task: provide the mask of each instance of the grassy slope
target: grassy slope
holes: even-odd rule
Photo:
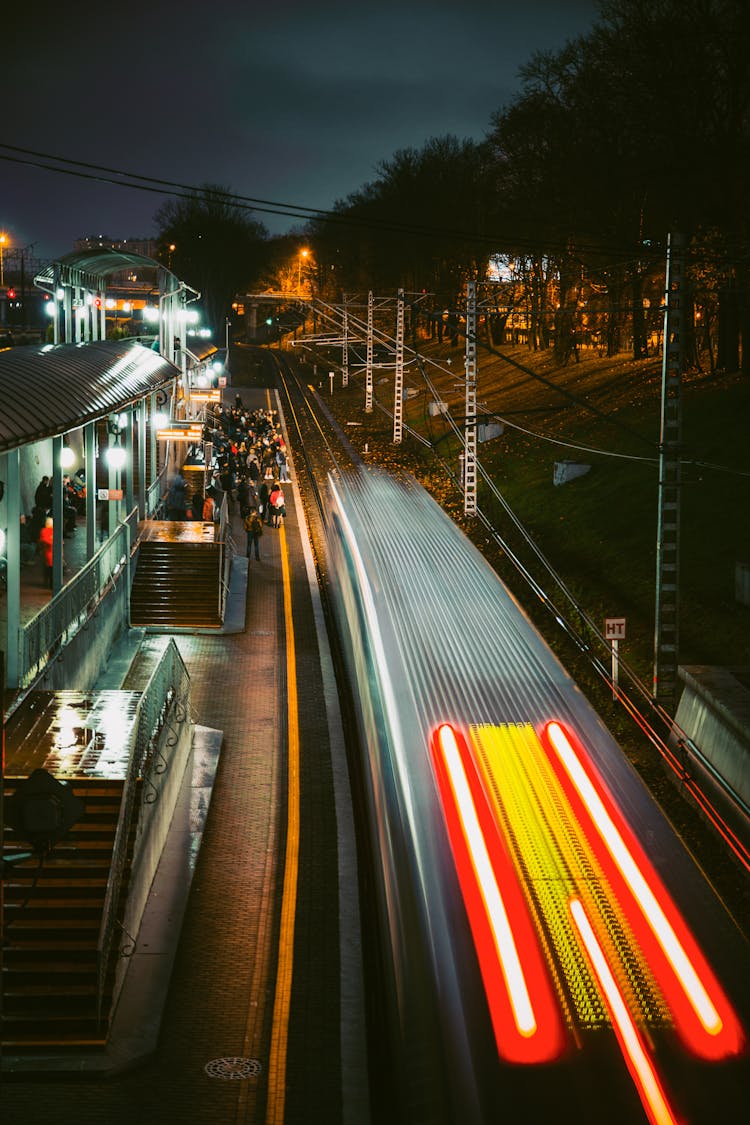
[[[661,360],[605,359],[585,353],[579,362],[555,367],[551,354],[510,347],[493,356],[478,349],[478,398],[482,408],[525,430],[596,449],[649,459],[632,461],[565,448],[507,426],[502,436],[479,446],[478,458],[512,509],[592,618],[603,624],[604,616],[626,616],[629,635],[620,653],[650,685],[653,657],[658,440],[661,386]],[[689,375],[683,384],[683,441],[685,458],[732,468],[735,474],[686,464],[683,470],[681,579],[680,662],[750,666],[750,609],[734,601],[734,570],[736,561],[750,562],[750,381],[734,376]],[[615,711],[601,681],[589,671],[509,564],[473,521],[463,521],[461,496],[432,456],[411,438],[394,447],[391,422],[382,412],[364,413],[363,375],[354,373],[349,389],[325,398],[338,417],[360,449],[368,442],[371,460],[413,471],[474,539],[522,602],[593,702],[738,917],[750,914],[747,882],[728,866],[723,852],[671,786],[653,749],[620,712]],[[405,403],[405,421],[437,445],[449,464],[457,467],[459,446],[442,417],[428,414],[429,396],[416,366],[407,368],[405,383],[420,392]],[[428,363],[429,375],[457,421],[463,417],[463,349],[423,344],[422,354],[443,364],[450,356],[453,368],[442,374]],[[518,537],[485,486],[480,484],[479,503],[516,550]],[[560,487],[553,487],[553,462],[566,459],[590,463],[590,473]],[[375,397],[389,411],[393,405],[393,371],[375,370]]]

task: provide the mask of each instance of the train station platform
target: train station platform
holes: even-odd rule
[[[1,1119],[28,1125],[54,1120],[59,1125],[162,1125],[189,1120],[196,1125],[314,1122],[366,1124],[369,1118],[354,835],[344,742],[316,579],[292,463],[292,483],[285,485],[287,518],[280,529],[265,527],[258,561],[244,558],[244,534],[236,504],[229,511],[235,548],[225,621],[221,630],[167,633],[131,629],[114,650],[96,690],[139,693],[170,639],[176,644],[190,678],[190,700],[196,732],[193,766],[187,771],[115,1015],[105,1060],[95,1063],[87,1052],[56,1061],[51,1055],[24,1060],[5,1053],[0,1072]],[[239,391],[250,409],[278,405],[267,389],[236,384],[230,397]]]

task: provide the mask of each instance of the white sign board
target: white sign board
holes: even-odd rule
[[[626,618],[609,618],[605,620],[605,640],[624,640],[626,636]]]

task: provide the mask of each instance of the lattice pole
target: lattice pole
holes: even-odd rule
[[[663,348],[659,476],[653,695],[667,709],[673,711],[677,701],[679,642],[679,577],[682,405],[682,380],[687,303],[685,275],[684,238],[677,234],[669,236],[666,271],[666,294]]]
[[[394,388],[394,418],[393,441],[395,445],[402,441],[403,429],[404,375],[404,290],[400,287],[397,298],[396,339],[396,358]]]
[[[372,412],[373,408],[373,297],[373,293],[371,289],[368,293],[368,309],[367,330],[366,353],[366,391],[365,412]]]
[[[477,469],[476,465],[477,445],[476,414],[477,365],[476,350],[476,329],[477,325],[476,304],[476,282],[467,282],[466,293],[466,339],[465,362],[465,447],[464,470],[464,513],[469,517],[477,514]]]
[[[343,305],[342,328],[342,386],[347,388],[349,380],[349,358],[348,335],[348,314],[346,306],[346,296],[344,295]]]

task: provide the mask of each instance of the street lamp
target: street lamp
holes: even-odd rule
[[[301,268],[302,260],[308,258],[310,251],[305,248],[300,250],[298,260],[298,280],[297,289],[298,295],[301,295]]]
[[[5,244],[6,246],[7,238],[5,232],[0,232],[0,286],[4,286],[4,274],[3,251]]]

